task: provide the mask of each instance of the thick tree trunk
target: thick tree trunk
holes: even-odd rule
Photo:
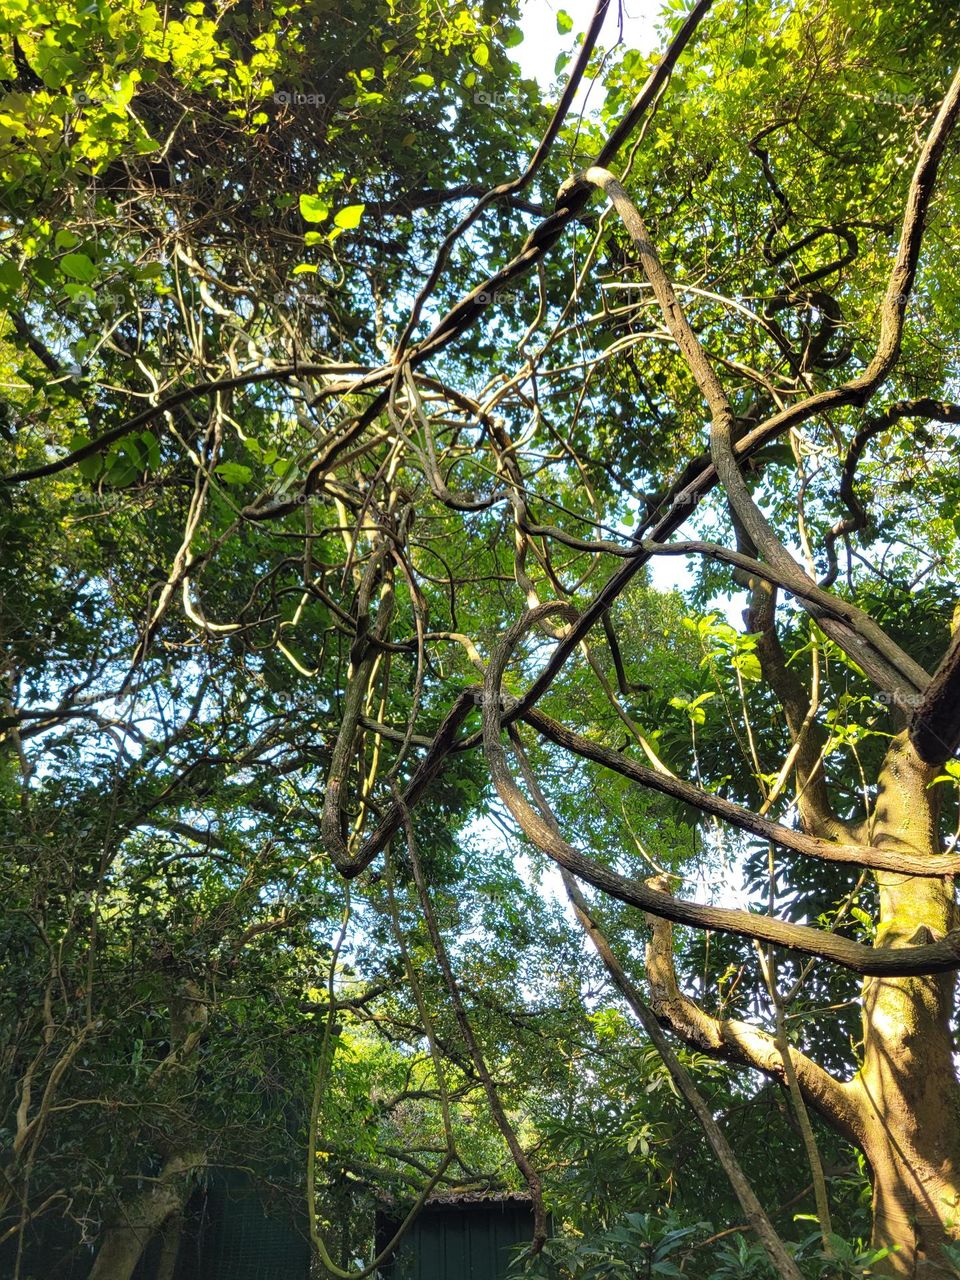
[[[796,1049],[790,1053],[803,1096],[837,1132],[860,1147],[869,1163],[873,1190],[873,1244],[892,1251],[873,1273],[917,1280],[956,1280],[958,1272],[943,1255],[943,1247],[960,1240],[960,1099],[951,1026],[955,1008],[955,973],[915,978],[867,978],[862,985],[863,1062],[854,1079],[841,1083]],[[688,1042],[707,1052],[782,1080],[782,1060],[772,1038],[756,1026],[712,1017],[679,991],[673,961],[671,924],[653,919],[647,963],[651,1002],[658,1018]],[[939,852],[939,786],[930,785],[939,770],[924,764],[904,733],[893,739],[879,776],[876,803],[862,830],[869,843],[880,849],[929,857]],[[877,871],[879,906],[875,947],[900,947],[935,941],[959,925],[953,880]]]
[[[163,1229],[163,1238],[162,1247],[157,1265],[155,1280],[174,1280],[183,1232],[183,1221],[181,1213],[174,1213]]]
[[[897,1126],[884,1121],[884,1130],[873,1143],[864,1143],[871,1166],[873,1189],[873,1221],[872,1244],[892,1250],[889,1257],[875,1269],[877,1274],[931,1280],[955,1280],[958,1271],[944,1257],[943,1245],[956,1242],[955,1226],[960,1189],[955,1132],[945,1142],[940,1138],[944,1130],[934,1131],[932,1143],[919,1134],[919,1141],[911,1145]]]
[[[182,1135],[170,1139],[160,1172],[143,1191],[121,1204],[113,1223],[107,1228],[88,1280],[129,1280],[147,1245],[158,1230],[185,1207],[195,1171],[206,1164],[207,1152],[191,1147],[185,1126]],[[152,1072],[151,1082],[161,1097],[164,1089],[174,1097],[179,1093],[186,1094],[194,1078],[192,1068],[193,1056],[208,1024],[210,1007],[200,986],[190,980],[183,980],[170,994],[170,1042],[174,1047]]]
[[[158,1177],[152,1185],[123,1206],[121,1220],[107,1229],[88,1280],[129,1280],[150,1239],[172,1216],[182,1210],[189,1194],[192,1173],[205,1162],[203,1152],[180,1152],[167,1158]]]
[[[942,1245],[955,1238],[960,1211],[960,1104],[950,1023],[954,1007],[955,975],[949,974],[923,978],[867,979],[863,986],[864,1058],[862,1068],[850,1087],[857,1095],[861,1124],[860,1142],[873,1173],[874,1243],[895,1250],[883,1266],[890,1275],[919,1278],[956,1276],[943,1259]],[[921,762],[904,734],[894,740],[881,774],[870,842],[880,847],[927,853],[937,852],[937,804],[940,788],[929,786],[937,771]],[[876,873],[881,901],[876,946],[902,946],[938,938],[957,925],[952,881]]]

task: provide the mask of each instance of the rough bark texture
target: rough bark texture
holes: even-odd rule
[[[157,1179],[142,1192],[124,1205],[122,1219],[107,1229],[88,1280],[129,1280],[150,1239],[175,1214],[181,1212],[188,1196],[194,1171],[205,1162],[201,1151],[185,1151],[168,1156]]]
[[[874,1190],[874,1241],[897,1249],[886,1269],[897,1276],[954,1276],[955,1271],[944,1266],[941,1250],[960,1214],[960,1117],[950,1021],[954,1005],[955,976],[937,975],[923,978],[865,979],[863,986],[864,1060],[853,1083],[859,1099],[860,1144],[871,1166]],[[873,841],[877,846],[932,853],[937,849],[937,803],[940,789],[929,785],[937,771],[923,764],[905,734],[894,740],[883,770],[873,818]],[[880,912],[876,946],[898,948],[952,929],[957,916],[952,881],[923,879],[878,872]]]
[[[180,1213],[173,1214],[163,1229],[163,1240],[154,1280],[175,1280],[178,1259],[183,1233],[183,1219]]]
[[[863,1151],[871,1170],[874,1215],[873,1244],[891,1251],[876,1273],[919,1280],[944,1280],[957,1274],[942,1254],[943,1246],[957,1238],[960,1221],[960,1100],[950,1022],[954,1007],[956,975],[940,974],[922,977],[873,977],[864,979],[862,1009],[864,1045],[862,1066],[852,1080],[843,1084],[795,1049],[791,1056],[803,1097],[829,1124]],[[652,936],[647,956],[652,1005],[663,1024],[700,1049],[782,1080],[782,1067],[771,1036],[743,1022],[714,1019],[680,992],[675,975],[670,922],[650,917]],[[876,801],[867,826],[871,844],[880,849],[934,856],[938,849],[938,788],[929,786],[937,770],[922,762],[905,731],[893,740],[880,775]],[[880,905],[875,948],[892,949],[934,940],[956,927],[957,915],[952,878],[936,879],[877,871]]]

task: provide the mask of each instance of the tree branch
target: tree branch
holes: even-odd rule
[[[501,683],[506,664],[523,635],[550,615],[562,614],[570,622],[578,616],[570,606],[551,602],[529,611],[509,631],[490,659],[484,687],[483,716],[483,743],[490,775],[501,799],[526,836],[562,868],[625,903],[674,922],[749,938],[830,960],[863,975],[907,976],[952,971],[960,968],[960,930],[954,930],[932,944],[873,947],[808,926],[790,923],[773,917],[735,909],[711,907],[674,898],[671,894],[618,874],[575,849],[533,809],[511,775],[501,743],[503,693]]]
[[[942,764],[955,754],[960,744],[960,627],[957,627],[947,652],[936,671],[914,715],[910,729],[911,742],[922,760],[928,764]]]
[[[678,298],[660,262],[640,214],[619,182],[606,169],[590,168],[583,176],[601,189],[613,203],[635,245],[667,326],[712,414],[711,451],[717,475],[735,515],[752,542],[827,633],[882,688],[891,693],[901,706],[907,706],[916,691],[924,689],[929,678],[924,670],[897,646],[869,615],[849,604],[850,620],[838,621],[833,607],[826,611],[815,599],[819,589],[783,545],[751,496],[735,453],[736,416],[714,368],[688,322]],[[902,308],[896,313],[902,326]]]
[[[784,1280],[802,1280],[802,1276],[770,1221],[712,1112],[661,1029],[656,1017],[625,972],[592,914],[589,905],[572,875],[563,870],[562,877],[565,888],[579,922],[594,946],[614,984],[625,998],[658,1052],[671,1078],[702,1128],[707,1141],[728,1179],[743,1210],[757,1234],[774,1268]],[[525,780],[545,820],[556,828],[556,821],[536,781],[516,731],[512,729],[511,736],[516,756]]]
[[[780,703],[795,750],[795,767],[799,784],[797,788],[797,808],[804,826],[813,833],[833,839],[849,838],[850,830],[836,815],[830,800],[823,765],[823,758],[826,735],[822,726],[816,721],[810,695],[800,678],[788,665],[776,631],[776,587],[762,578],[752,578],[749,603],[745,615],[748,630],[757,634],[757,655],[763,675]]]
[[[852,404],[866,404],[898,356],[906,299],[915,274],[927,212],[943,150],[960,110],[960,75],[959,71],[933,124],[915,170],[908,193],[897,260],[890,277],[882,309],[881,339],[875,356],[864,374],[836,388],[817,393],[773,415],[737,441],[733,449],[738,460],[745,460],[774,439],[817,414]],[[636,556],[610,577],[565,636],[525,696],[524,707],[533,705],[550,685],[570,654],[651,557],[639,546]],[[717,470],[709,458],[695,459],[683,472],[663,504],[656,509],[638,532],[637,541],[648,531],[656,542],[664,542],[689,518],[698,501],[718,482]]]
[[[960,874],[960,857],[925,858],[919,855],[901,854],[861,844],[847,844],[808,835],[761,816],[743,807],[685,781],[632,760],[623,754],[576,733],[535,708],[523,713],[523,720],[557,745],[648,787],[721,819],[740,829],[794,851],[826,861],[932,877]]]
[[[693,1046],[733,1064],[755,1069],[786,1086],[786,1074],[782,1056],[773,1036],[747,1023],[730,1019],[717,1019],[708,1014],[679,990],[673,956],[672,926],[666,920],[648,915],[651,936],[646,955],[652,1007],[660,1021]],[[791,1059],[804,1100],[853,1143],[858,1142],[859,1114],[855,1101],[848,1088],[805,1055],[792,1048]]]

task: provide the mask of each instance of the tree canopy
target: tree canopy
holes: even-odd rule
[[[960,14],[934,0],[670,0],[648,48],[618,40],[616,5],[555,17],[568,45],[549,88],[521,75],[519,0],[313,0],[303,3],[0,0],[0,803],[2,807],[0,1260],[11,1276],[171,1277],[192,1190],[219,1170],[242,1171],[276,1210],[304,1220],[320,1275],[373,1274],[373,1213],[386,1196],[409,1219],[435,1190],[526,1188],[535,1209],[534,1241],[515,1267],[531,1277],[959,1275],[960,1121],[954,1047],[960,766],[959,168]]]

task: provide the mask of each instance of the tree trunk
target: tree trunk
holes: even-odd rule
[[[955,973],[906,978],[866,978],[862,990],[863,1061],[854,1079],[842,1084],[797,1049],[790,1053],[803,1096],[837,1132],[860,1148],[869,1163],[873,1194],[873,1245],[891,1250],[873,1273],[917,1280],[955,1280],[960,1273],[945,1257],[942,1249],[960,1238],[960,1098],[951,1025],[955,1009]],[[771,1036],[750,1024],[712,1017],[679,991],[674,966],[670,923],[653,919],[646,961],[652,1007],[662,1023],[700,1050],[782,1080],[782,1061]],[[876,802],[861,835],[877,848],[929,858],[940,851],[939,812],[940,786],[931,785],[939,769],[925,765],[904,732],[893,739],[879,775]],[[901,947],[938,940],[959,924],[952,879],[876,872],[879,900],[875,948]]]
[[[162,1247],[158,1261],[155,1280],[174,1280],[178,1256],[183,1235],[183,1221],[181,1213],[175,1213],[168,1221],[163,1230],[163,1238]]]
[[[89,1276],[89,1280],[129,1280],[149,1241],[171,1216],[181,1211],[188,1197],[193,1171],[204,1164],[204,1153],[195,1151],[176,1154],[167,1158],[159,1175],[150,1187],[121,1207],[121,1219],[107,1230]]]
[[[857,1095],[862,1128],[860,1142],[873,1174],[874,1244],[895,1250],[883,1265],[888,1274],[904,1277],[956,1277],[943,1258],[942,1245],[955,1238],[960,1209],[960,1108],[950,1023],[954,1008],[955,974],[919,978],[867,979],[863,985],[864,1058],[862,1067],[851,1086]],[[938,786],[929,786],[938,771],[923,764],[903,734],[893,742],[880,777],[870,842],[877,846],[930,854],[938,851]],[[936,939],[957,925],[952,881],[877,873],[880,901],[876,946],[901,946]]]

